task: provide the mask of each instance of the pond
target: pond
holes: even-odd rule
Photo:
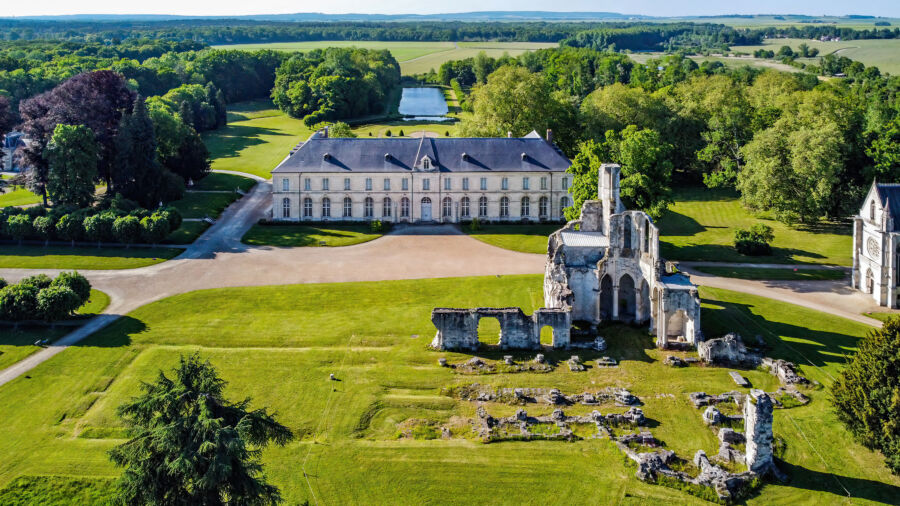
[[[410,121],[447,121],[452,119],[446,116],[449,110],[442,92],[439,88],[419,87],[413,88],[403,88],[399,108],[399,113],[405,116],[403,120]]]

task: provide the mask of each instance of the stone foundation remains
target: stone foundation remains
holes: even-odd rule
[[[570,335],[572,323],[569,311],[561,309],[537,309],[530,318],[519,308],[513,308],[479,308],[469,309],[437,308],[433,309],[431,319],[437,330],[435,337],[431,344],[434,349],[443,350],[477,351],[480,345],[478,337],[478,325],[481,318],[495,318],[499,321],[501,329],[496,344],[502,349],[536,350],[541,348],[540,339],[541,328],[551,326],[553,333],[552,347],[557,348],[568,348],[570,344]]]

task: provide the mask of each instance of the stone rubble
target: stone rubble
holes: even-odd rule
[[[688,364],[681,358],[677,356],[673,355],[668,355],[665,359],[663,363],[666,365],[674,367],[686,367]]]
[[[760,364],[763,358],[759,352],[748,350],[739,335],[735,333],[730,333],[721,338],[712,339],[702,342],[697,345],[698,354],[701,360],[709,364],[726,365],[737,365],[751,367],[755,367]]]
[[[571,371],[577,372],[581,372],[586,370],[579,356],[573,355],[567,362],[568,365]]]

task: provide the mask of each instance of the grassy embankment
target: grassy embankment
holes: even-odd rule
[[[117,471],[109,462],[105,451],[122,441],[123,429],[114,408],[138,392],[140,383],[175,364],[179,355],[196,351],[209,358],[229,383],[226,393],[235,400],[250,395],[253,407],[269,407],[299,438],[284,448],[268,448],[263,454],[267,475],[281,489],[287,503],[431,503],[458,497],[461,501],[518,504],[525,502],[607,503],[639,502],[702,503],[680,492],[639,482],[621,454],[606,440],[482,444],[468,437],[466,418],[473,418],[476,405],[441,394],[445,387],[475,383],[497,387],[556,387],[570,394],[612,386],[628,388],[642,399],[650,430],[670,448],[689,459],[698,448],[715,453],[719,442],[688,401],[687,393],[699,390],[716,393],[736,388],[724,369],[708,367],[671,368],[661,365],[665,354],[654,348],[645,330],[615,325],[602,330],[611,346],[605,354],[620,360],[618,368],[592,368],[576,374],[560,363],[572,353],[546,351],[550,362],[562,366],[547,374],[528,373],[464,376],[437,365],[438,356],[459,363],[471,355],[429,351],[425,346],[435,331],[429,320],[431,307],[522,306],[528,313],[541,305],[541,275],[220,289],[181,294],[137,309],[103,331],[1,388],[5,422],[0,430],[0,498],[5,502],[43,492],[49,503],[69,503],[84,496],[104,494]],[[749,504],[839,502],[849,493],[855,500],[891,502],[900,494],[900,478],[889,474],[880,456],[855,443],[833,416],[824,390],[814,390],[811,405],[775,412],[775,434],[787,442],[781,466],[792,477],[789,483],[767,485]],[[703,328],[709,337],[733,330],[763,336],[773,347],[769,355],[798,362],[804,374],[828,386],[867,329],[864,325],[783,303],[721,290],[700,289],[704,299]],[[418,418],[460,428],[452,440],[398,438],[398,425]],[[778,380],[764,371],[741,371],[755,387],[773,391]],[[518,407],[487,402],[487,410],[498,417],[512,414]],[[552,406],[528,405],[529,415],[549,414]],[[496,323],[482,327],[483,340],[496,339]],[[509,352],[495,350],[478,354],[494,360]],[[567,413],[589,412],[589,406],[570,406]],[[601,354],[580,352],[589,365]],[[519,360],[532,359],[534,352],[512,354]],[[624,409],[610,405],[599,408],[605,413]],[[550,469],[567,469],[547,480]],[[327,380],[331,372],[341,381]]]

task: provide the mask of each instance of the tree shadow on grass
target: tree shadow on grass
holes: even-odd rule
[[[706,231],[708,227],[702,225],[692,217],[669,210],[657,223],[661,236],[693,236]],[[713,228],[725,228],[723,227],[710,227]]]
[[[132,342],[131,336],[135,334],[139,334],[147,329],[146,324],[142,321],[129,316],[120,316],[118,319],[72,346],[85,347],[115,347],[130,346]]]
[[[846,362],[847,355],[855,350],[860,338],[857,336],[822,330],[818,330],[786,323],[770,321],[751,312],[753,305],[704,299],[701,318],[704,333],[707,339],[721,336],[731,332],[736,332],[752,342],[752,336],[760,335],[771,349],[766,355],[787,360],[803,365],[811,364],[818,367],[834,364],[842,364]],[[784,338],[793,339],[786,342]]]
[[[831,473],[826,473],[805,468],[801,466],[778,460],[776,464],[779,469],[787,474],[790,479],[786,486],[801,489],[832,493],[838,496],[846,497],[849,490],[850,497],[891,504],[900,504],[900,487],[886,483],[866,479],[843,476]]]
[[[207,144],[213,158],[227,158],[240,156],[240,152],[249,147],[261,144],[266,144],[270,141],[263,140],[261,136],[292,136],[289,133],[268,128],[245,125],[229,125],[224,129],[205,135],[204,140]]]

